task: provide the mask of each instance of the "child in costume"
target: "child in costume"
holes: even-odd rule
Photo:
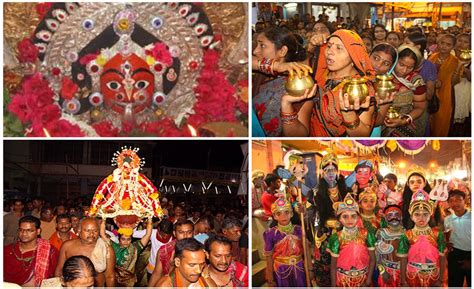
[[[290,220],[293,215],[293,211],[290,203],[284,198],[280,198],[274,202],[271,208],[274,220],[278,222],[278,225],[266,230],[263,235],[265,244],[264,247],[267,263],[266,272],[266,278],[268,286],[289,287],[306,287],[306,281],[303,257],[302,229],[301,226],[292,224]]]
[[[359,194],[359,199],[360,213],[361,217],[359,226],[365,228],[370,231],[375,235],[376,231],[380,228],[380,216],[376,215],[375,211],[377,203],[377,195],[372,187],[367,187],[363,192]]]
[[[332,286],[345,287],[352,287],[371,286],[372,282],[372,277],[375,265],[375,234],[367,229],[356,226],[359,220],[359,208],[356,202],[350,194],[347,194],[343,202],[338,202],[333,205],[339,220],[343,227],[342,230],[332,235],[330,238],[327,250],[331,255],[331,280]]]
[[[402,225],[402,211],[400,207],[396,205],[390,205],[384,208],[384,220],[386,224],[386,228],[382,228],[378,230],[376,236],[377,240],[375,253],[377,258],[377,268],[379,273],[378,280],[378,287],[400,287],[400,261],[396,254],[401,236],[406,232]]]
[[[435,208],[433,203],[429,199],[429,195],[421,189],[413,195],[409,208],[409,213],[411,218],[415,224],[414,228],[409,230],[401,237],[397,252],[397,256],[401,258],[401,286],[420,287],[425,287],[440,286],[442,282],[440,279],[444,276],[446,243],[444,239],[443,232],[435,228],[429,227],[429,222]]]

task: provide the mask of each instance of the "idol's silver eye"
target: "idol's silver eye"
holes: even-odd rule
[[[140,89],[145,89],[149,86],[149,82],[144,80],[140,80],[135,83],[135,88]]]
[[[95,26],[95,25],[94,21],[90,19],[87,19],[83,21],[82,26],[85,30],[92,30]]]
[[[115,81],[109,81],[106,85],[108,88],[114,91],[118,91],[120,89],[121,85],[119,82]]]
[[[156,17],[152,19],[151,23],[153,27],[153,28],[158,29],[160,29],[163,25],[163,21],[161,17]]]

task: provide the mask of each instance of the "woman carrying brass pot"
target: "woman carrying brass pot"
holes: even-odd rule
[[[393,82],[394,82],[396,94],[393,102],[393,106],[397,111],[400,116],[391,118],[385,117],[384,126],[382,130],[382,136],[401,137],[420,137],[424,136],[428,121],[427,114],[424,113],[426,109],[426,87],[424,81],[417,71],[417,69],[423,60],[423,56],[417,48],[405,45],[398,47],[398,60],[393,73],[394,77]]]
[[[303,63],[307,57],[306,48],[303,40],[301,36],[285,28],[275,27],[266,30],[257,35],[257,44],[253,51],[252,64],[254,72],[252,93],[253,97],[253,109],[266,136],[281,136],[283,130],[280,117],[281,98],[286,93],[285,86],[286,77],[281,73],[288,71],[291,76],[296,75],[303,77],[311,72],[311,68]],[[256,136],[255,131],[253,127],[253,135]]]
[[[320,61],[315,76],[316,85],[311,89],[307,89],[303,95],[297,97],[287,94],[282,96],[281,107],[281,113],[284,136],[369,136],[374,124],[377,112],[375,108],[376,104],[374,84],[375,73],[362,40],[355,32],[347,30],[338,30],[327,39],[325,51],[319,55],[326,61]],[[351,94],[343,93],[343,89],[351,90]],[[353,97],[357,95],[361,98]],[[314,96],[317,91],[317,97]]]

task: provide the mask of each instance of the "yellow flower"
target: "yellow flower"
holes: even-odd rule
[[[103,195],[101,194],[97,194],[95,197],[95,199],[99,200],[102,199]]]
[[[122,200],[121,205],[122,209],[127,210],[129,210],[131,206],[131,200],[129,198],[125,198],[127,199]]]
[[[156,61],[155,60],[152,56],[148,55],[146,58],[146,61],[148,65],[154,65]]]
[[[158,215],[159,216],[163,216],[163,209],[160,207],[155,210]]]
[[[109,175],[107,178],[107,182],[109,183],[113,181],[113,175]]]
[[[122,235],[129,236],[131,236],[133,232],[133,229],[131,228],[119,228],[118,233]]]
[[[159,194],[156,192],[152,194],[151,193],[150,198],[154,200],[154,199],[158,198]]]
[[[101,66],[104,66],[106,64],[107,60],[102,54],[100,55],[96,58],[96,63]]]

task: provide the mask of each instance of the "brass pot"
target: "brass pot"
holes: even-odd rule
[[[459,59],[464,62],[468,62],[471,61],[471,50],[467,49],[465,50],[461,50],[461,52],[459,56]]]
[[[392,106],[390,106],[387,112],[387,118],[391,120],[396,119],[397,119],[401,116],[400,115],[396,109]]]
[[[302,96],[305,92],[306,89],[310,89],[314,86],[314,82],[311,76],[310,75],[302,76],[300,79],[297,74],[292,76],[289,76],[286,83],[285,84],[285,88],[288,93],[293,96]]]
[[[391,80],[394,78],[392,76],[384,75],[377,75],[376,78],[376,83],[377,93],[378,97],[382,100],[389,96],[394,90],[396,88]]]
[[[362,104],[365,100],[369,93],[367,83],[366,85],[367,80],[363,78],[353,78],[345,82],[343,89],[343,94],[347,93],[349,96],[349,102],[352,106],[353,105],[355,101],[355,99],[359,98],[359,104]]]

